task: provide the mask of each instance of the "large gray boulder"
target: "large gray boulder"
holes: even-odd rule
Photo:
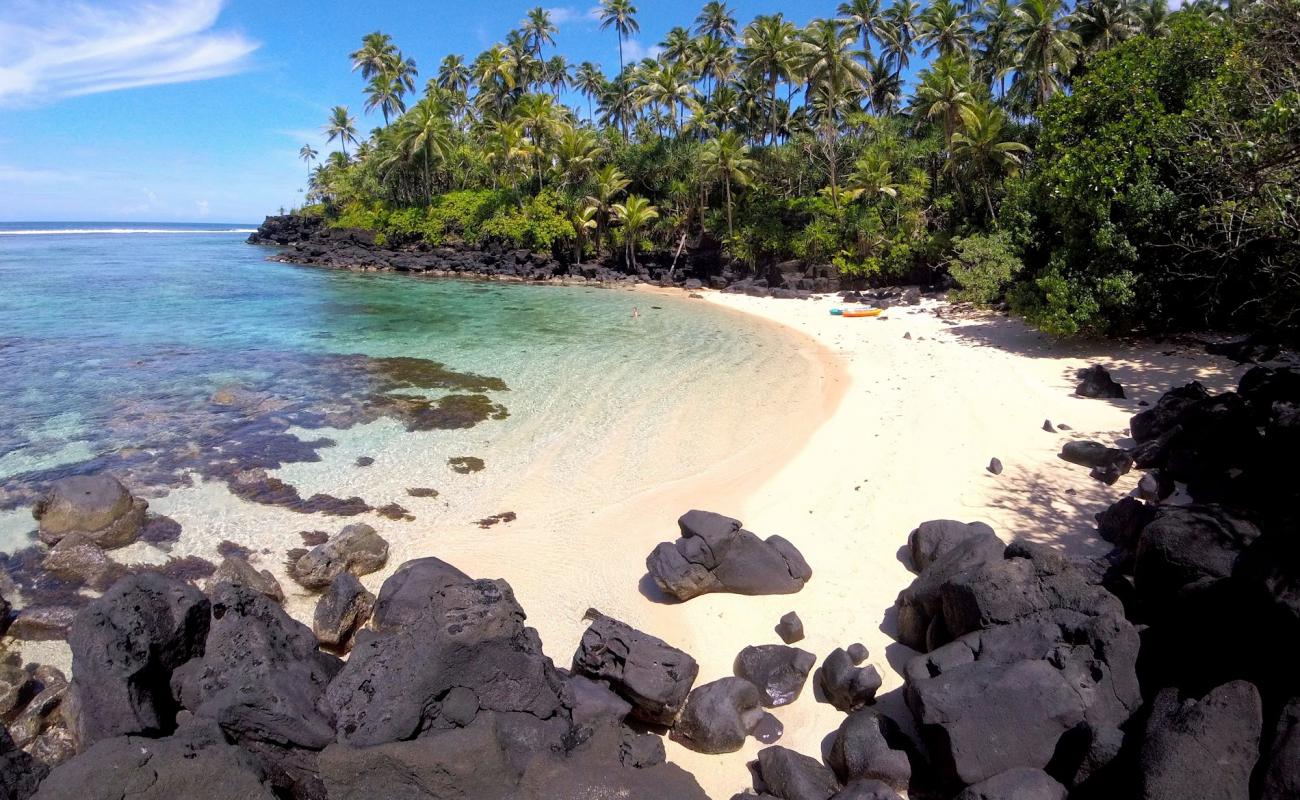
[[[758,751],[757,771],[766,792],[782,800],[828,800],[840,791],[841,787],[833,772],[817,760],[781,746],[771,746]]]
[[[690,692],[681,715],[672,729],[671,738],[686,747],[697,752],[712,754],[735,752],[743,746],[746,739],[764,717],[759,689],[748,681],[735,677],[727,677],[696,687]]]
[[[1174,688],[1163,689],[1154,699],[1138,758],[1140,800],[1180,800],[1194,796],[1200,800],[1250,800],[1250,777],[1259,757],[1259,745],[1263,722],[1260,696],[1254,686],[1244,681],[1234,681],[1215,688],[1200,699],[1184,697]]]
[[[765,540],[742,528],[739,521],[715,513],[692,510],[678,520],[681,537],[675,542],[665,542],[658,545],[647,558],[646,563],[650,575],[664,592],[684,601],[705,593],[726,592],[748,595],[787,594],[799,591],[811,576],[811,570],[797,549],[782,537],[772,536]]]
[[[119,577],[125,571],[110,560],[105,550],[83,532],[72,532],[62,537],[47,553],[41,565],[45,571],[64,581],[102,589],[115,577]]]
[[[179,730],[173,735],[162,739],[126,736],[102,740],[51,772],[35,795],[36,800],[154,800],[276,800],[263,770],[249,754],[226,743],[215,725],[194,723]]]
[[[429,593],[422,620],[400,627],[363,631],[357,638],[345,667],[329,686],[324,703],[336,718],[337,742],[354,747],[368,747],[410,739],[425,731],[460,726],[483,711],[525,714],[543,721],[560,714],[563,706],[563,680],[543,652],[536,631],[524,625],[525,615],[505,581],[466,580]],[[379,595],[391,594],[386,584]]]
[[[953,520],[940,519],[923,522],[908,535],[908,550],[911,561],[911,569],[917,573],[922,572],[938,559],[966,539],[978,537],[987,538],[996,536],[992,528],[985,523],[977,522],[965,523]]]
[[[64,714],[81,750],[100,740],[130,734],[165,735],[175,726],[176,706],[168,683],[174,670],[203,653],[209,626],[209,602],[195,587],[149,572],[124,578],[80,613],[74,621],[69,638],[72,655],[72,678]]]
[[[884,681],[874,666],[858,667],[844,648],[837,648],[824,659],[818,674],[818,680],[826,701],[841,711],[850,712],[875,702],[875,696]]]
[[[948,538],[908,587],[901,591],[898,598],[898,638],[900,642],[916,650],[924,652],[952,640],[942,620],[942,588],[953,576],[986,563],[1002,560],[1005,547],[1004,543],[986,526],[968,526],[964,531],[948,533]]]
[[[790,704],[798,698],[817,659],[812,653],[801,649],[784,645],[747,646],[737,656],[734,663],[735,674],[756,686],[762,694],[762,704],[767,707],[777,707]]]
[[[607,681],[613,690],[633,705],[631,717],[647,723],[670,726],[676,721],[698,673],[698,664],[691,656],[659,639],[610,617],[600,615],[593,620],[584,634],[573,659],[573,671],[591,678]]]
[[[1134,568],[1134,585],[1146,616],[1153,621],[1166,614],[1177,613],[1186,600],[1185,591],[1203,592],[1230,578],[1239,556],[1261,535],[1256,525],[1219,506],[1207,505],[1176,506],[1163,504],[1157,510],[1154,520],[1144,527],[1138,540]]]
[[[473,579],[451,565],[433,556],[403,562],[382,584],[373,611],[373,625],[378,631],[392,632],[424,621],[432,607],[442,603],[442,592],[452,586],[469,583]]]
[[[977,784],[966,787],[954,800],[1065,800],[1067,796],[1066,788],[1042,770],[1023,768],[1016,768],[999,774]]]
[[[323,647],[342,652],[350,650],[355,636],[370,618],[375,600],[374,595],[367,591],[355,576],[345,572],[336,577],[319,600],[314,612],[312,628],[317,639]]]
[[[338,534],[300,557],[289,569],[290,577],[308,590],[321,590],[327,588],[334,578],[346,571],[358,576],[369,574],[382,568],[387,561],[389,548],[388,543],[370,526],[364,523],[356,523],[346,527]]]
[[[112,475],[102,473],[93,475],[67,477],[56,481],[33,508],[33,516],[39,521],[38,534],[43,542],[53,546],[70,533],[80,533],[103,549],[110,549],[125,546],[135,541],[144,522],[148,504],[143,498],[136,498]]]
[[[894,790],[904,791],[908,788],[912,772],[908,741],[895,721],[889,717],[872,709],[863,709],[848,715],[837,730],[826,761],[841,781],[847,784],[853,781],[865,779],[881,781]]]
[[[232,555],[225,558],[208,580],[207,585],[209,593],[213,592],[221,583],[227,583],[243,585],[259,593],[276,602],[283,602],[285,597],[282,586],[270,571],[256,569],[246,559],[236,555]]]

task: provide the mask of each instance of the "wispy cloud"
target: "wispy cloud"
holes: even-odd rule
[[[125,0],[115,3],[50,2],[46,0],[8,0],[0,5],[0,105],[40,102],[146,86],[195,81],[233,74],[249,67],[249,57],[260,45],[236,32],[214,30],[225,0]]]
[[[623,42],[623,50],[625,59],[629,64],[647,58],[658,58],[663,49],[657,45],[644,45],[639,40],[633,39],[628,39]]]
[[[576,20],[582,20],[586,19],[585,13],[571,6],[564,7],[554,7],[546,9],[553,24],[557,26],[565,25]]]

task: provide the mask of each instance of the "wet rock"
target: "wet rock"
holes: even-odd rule
[[[175,800],[179,798],[201,798],[205,800],[276,800],[272,790],[264,783],[265,773],[248,753],[225,743],[217,726],[195,724],[177,731],[175,735],[160,739],[130,736],[111,738],[99,742],[51,772],[35,796],[36,800]]]
[[[872,709],[862,709],[847,716],[838,729],[826,761],[843,783],[861,779],[879,780],[895,790],[906,790],[911,779],[912,769],[908,751],[910,744],[894,720]]]
[[[476,457],[466,456],[449,458],[448,464],[455,473],[462,474],[469,474],[483,470],[485,466],[483,459]]]
[[[679,715],[698,672],[698,665],[691,656],[655,637],[637,630],[613,618],[600,615],[588,627],[573,658],[573,671],[593,678],[607,681],[613,690],[633,705],[632,717],[647,723],[671,726]]]
[[[406,492],[409,496],[417,498],[435,498],[439,496],[439,493],[436,489],[424,487],[413,487],[407,489]]]
[[[824,661],[818,673],[820,685],[827,702],[842,711],[849,712],[875,702],[876,693],[882,685],[883,680],[874,666],[860,667],[855,666],[853,660],[843,648],[836,648]]]
[[[257,570],[245,558],[237,556],[228,556],[208,580],[207,589],[210,596],[218,584],[225,583],[238,584],[249,588],[276,602],[283,602],[285,597],[282,587],[272,573],[267,570]]]
[[[319,600],[315,609],[312,628],[315,635],[322,646],[345,652],[351,648],[354,637],[370,618],[375,600],[375,596],[366,590],[355,576],[345,572],[336,577]]]
[[[1080,381],[1075,390],[1076,396],[1091,398],[1104,398],[1123,399],[1125,395],[1123,388],[1118,382],[1114,381],[1108,371],[1099,365],[1095,365],[1089,368],[1079,371],[1078,377]]]
[[[97,741],[127,734],[165,735],[174,728],[177,708],[169,684],[173,671],[203,652],[209,624],[209,602],[196,588],[153,573],[144,573],[124,578],[77,616],[68,640],[72,651],[72,680],[65,713],[79,748],[83,750]]]
[[[42,568],[62,580],[81,585],[102,588],[120,571],[101,547],[85,534],[78,532],[66,534],[53,546],[42,562]]]
[[[26,747],[26,751],[38,762],[46,767],[53,768],[66,762],[76,755],[76,745],[70,732],[64,724],[56,724],[47,728],[30,744]]]
[[[388,543],[370,526],[363,523],[357,523],[346,527],[338,534],[325,543],[314,548],[295,562],[289,576],[308,590],[320,590],[328,587],[335,577],[346,571],[358,576],[369,574],[383,568],[388,556]]]
[[[1139,796],[1144,800],[1171,800],[1194,797],[1210,800],[1248,800],[1250,796],[1250,776],[1259,755],[1259,742],[1263,723],[1260,697],[1254,686],[1243,681],[1235,681],[1216,688],[1201,699],[1181,697],[1176,689],[1164,689],[1154,699],[1138,759],[1139,773]]]
[[[31,690],[31,676],[18,664],[22,663],[15,658],[15,663],[0,663],[0,720],[8,718],[19,709],[35,692]]]
[[[646,559],[647,569],[660,589],[682,601],[710,592],[728,592],[746,595],[787,594],[799,591],[811,576],[811,570],[797,549],[782,537],[773,536],[765,540],[741,528],[740,521],[709,512],[692,510],[678,520],[681,537],[674,543],[660,543]]]
[[[145,500],[133,497],[115,477],[106,473],[93,475],[73,476],[58,480],[33,508],[33,516],[39,521],[38,532],[43,543],[54,545],[70,533],[80,533],[102,548],[110,549],[127,545],[135,541],[144,522],[148,504]]]
[[[788,645],[802,640],[805,636],[803,623],[796,613],[792,611],[782,616],[776,628],[777,635]]]
[[[963,790],[954,800],[1064,800],[1067,796],[1067,789],[1042,770],[1025,768],[1017,768],[999,774]]]
[[[764,716],[761,705],[762,698],[756,686],[743,678],[729,677],[695,687],[689,694],[681,714],[671,732],[671,738],[691,750],[709,754],[731,753],[741,749],[746,739]]]
[[[1133,465],[1133,458],[1127,451],[1117,448],[1110,448],[1100,443],[1092,441],[1070,441],[1063,446],[1060,456],[1064,461],[1091,468],[1091,477],[1112,486],[1121,476],[1128,473]]]
[[[33,670],[31,680],[27,687],[33,695],[24,706],[8,723],[8,730],[16,746],[27,749],[46,731],[63,724],[63,705],[67,696],[68,682],[63,673],[54,667],[40,665]]]
[[[375,459],[373,457],[365,456],[360,456],[355,461],[355,466],[359,468],[363,468],[371,466],[375,463]]]
[[[828,800],[840,791],[841,787],[833,772],[817,760],[780,746],[774,746],[759,750],[757,771],[767,792],[782,800]]]
[[[19,610],[9,626],[7,635],[19,640],[34,641],[60,641],[68,639],[78,609],[69,606],[57,605],[45,605],[43,606],[29,606]]]
[[[2,594],[0,594],[0,637],[4,636],[8,629],[10,622],[12,607]]]
[[[735,675],[755,685],[762,694],[762,704],[767,707],[777,707],[787,705],[795,701],[799,696],[816,660],[812,653],[797,648],[781,645],[746,646],[738,655],[734,664]]]

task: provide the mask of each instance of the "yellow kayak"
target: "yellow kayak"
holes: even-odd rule
[[[847,317],[874,317],[878,316],[882,313],[883,309],[847,309],[842,312],[840,316]]]

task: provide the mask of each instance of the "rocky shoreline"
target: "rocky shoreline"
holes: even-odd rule
[[[651,253],[639,259],[638,272],[629,272],[613,261],[597,261],[574,264],[563,262],[549,255],[490,243],[478,248],[453,245],[434,246],[417,239],[379,238],[370,230],[330,228],[320,217],[268,216],[247,241],[251,244],[284,248],[270,257],[272,261],[362,271],[379,271],[428,276],[581,285],[619,286],[641,283],[692,290],[707,288],[762,297],[802,299],[818,294],[848,290],[850,300],[859,300],[857,286],[849,287],[833,266],[788,261],[755,271],[730,264],[715,243],[684,250],[674,269],[672,253]],[[863,291],[863,299],[877,305],[890,303],[913,304],[922,296],[920,287]],[[944,287],[931,287],[933,293]]]
[[[231,556],[201,590],[184,580],[146,571],[123,577],[71,622],[72,679],[44,665],[0,666],[0,798],[417,798],[705,798],[698,782],[664,758],[662,734],[699,753],[735,752],[752,736],[765,744],[752,767],[754,789],[736,800],[854,800],[908,797],[971,800],[1097,798],[1282,800],[1300,792],[1300,674],[1294,656],[1300,636],[1300,559],[1293,474],[1284,467],[1300,432],[1300,371],[1257,367],[1244,374],[1236,391],[1213,395],[1195,383],[1174,389],[1132,418],[1133,448],[1117,449],[1128,467],[1146,471],[1138,491],[1098,515],[1098,534],[1115,548],[1102,559],[1069,559],[1044,544],[1002,541],[988,525],[939,519],[922,524],[908,537],[904,556],[917,576],[895,603],[898,642],[916,652],[902,671],[909,720],[892,719],[874,705],[882,681],[864,646],[848,643],[823,657],[796,647],[805,623],[788,614],[774,630],[785,644],[759,642],[737,653],[733,676],[704,675],[688,652],[596,611],[567,669],[552,664],[506,581],[475,579],[433,557],[406,562],[371,596],[355,579],[384,565],[388,543],[356,525],[294,557],[291,578],[321,594],[311,628],[285,615],[275,580]],[[679,520],[680,536],[647,554],[646,570],[662,591],[686,601],[702,593],[789,594],[816,580],[816,566],[779,535],[762,539],[728,517],[693,510]],[[106,475],[91,485],[56,485],[38,507],[43,541],[54,550],[113,547],[144,511]],[[780,708],[797,698],[811,679],[816,697],[846,714],[821,757],[780,747]],[[1124,388],[1096,369],[1084,374],[1079,396],[1114,396]],[[0,628],[13,615],[0,598]]]

